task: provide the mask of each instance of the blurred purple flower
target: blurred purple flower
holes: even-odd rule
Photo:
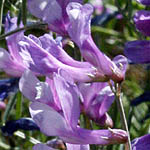
[[[5,136],[12,136],[15,131],[20,130],[24,130],[28,131],[31,130],[29,131],[34,130],[39,130],[39,128],[31,118],[21,118],[17,120],[15,120],[7,121],[5,125],[1,127],[0,128],[2,132]]]
[[[6,104],[4,102],[0,101],[0,110],[2,110],[6,108]]]
[[[149,29],[150,21],[150,11],[146,10],[141,10],[137,12],[136,12],[134,16],[134,22],[136,26],[137,29],[142,33],[147,36],[150,36],[150,27]]]
[[[150,41],[142,40],[139,40],[135,41],[128,42],[125,44],[125,48],[124,53],[128,59],[130,59],[132,62],[137,63],[150,63]]]
[[[35,16],[41,19],[47,23],[48,23],[49,27],[49,29],[59,34],[63,35],[67,35],[67,30],[69,22],[69,20],[68,16],[66,12],[66,6],[67,6],[69,2],[77,2],[82,3],[83,0],[50,0],[28,0],[28,3],[27,3],[29,11]]]
[[[54,72],[58,72],[59,67],[69,73],[72,78],[73,78],[75,82],[88,82],[105,80],[102,78],[104,78],[102,74],[97,71],[97,69],[90,64],[86,62],[81,62],[73,60],[62,48],[53,38],[53,37],[47,34],[45,34],[45,35],[38,38],[30,34],[27,38],[25,35],[23,40],[19,42],[21,49],[20,55],[21,55],[24,61],[27,65],[29,69],[40,74],[49,76]]]
[[[32,104],[30,106],[30,112],[33,119],[40,128],[41,132],[42,132],[48,136],[58,136],[65,142],[75,144],[98,144],[105,145],[119,143],[123,143],[127,141],[127,135],[125,131],[119,129],[97,130],[89,130],[81,128],[77,125],[80,114],[80,109],[77,89],[76,85],[66,81],[63,77],[55,73],[54,78],[54,83],[60,105],[62,110],[58,112],[54,109],[50,105],[45,103],[45,101],[44,96],[45,98],[47,93],[41,91],[41,95],[36,96],[40,101],[33,100]],[[21,91],[24,93],[23,89]]]
[[[124,75],[121,70],[117,67],[115,63],[98,49],[93,40],[91,36],[91,31],[90,26],[91,20],[91,16],[93,12],[93,8],[92,6],[88,4],[82,5],[78,3],[72,2],[73,3],[69,3],[67,7],[67,12],[70,19],[70,23],[68,28],[68,32],[72,40],[79,46],[82,56],[89,62],[98,69],[98,70],[103,76],[111,79],[115,81],[116,82],[120,82],[124,79]]]
[[[138,2],[142,4],[148,6],[146,5],[150,5],[150,1],[148,0],[135,0]]]
[[[82,97],[81,99],[82,103],[82,111],[87,115],[93,120],[97,123],[101,124],[100,125],[112,127],[113,125],[113,123],[111,119],[108,115],[107,112],[109,108],[114,100],[114,96],[115,97],[108,84],[108,83],[104,82],[106,83],[87,83],[89,84],[82,83],[78,85],[80,93],[81,91]]]
[[[96,15],[97,14],[101,14],[104,9],[104,8],[102,0],[90,0],[89,3],[91,3],[94,7]]]
[[[146,134],[148,135],[145,135],[141,137],[137,138],[132,141],[132,146],[133,150],[149,150],[150,148],[150,134]]]

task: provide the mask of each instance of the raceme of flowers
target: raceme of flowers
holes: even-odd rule
[[[81,54],[86,61],[84,62],[76,61],[66,53],[60,41],[55,40],[50,32],[38,37],[31,35],[25,36],[23,31],[11,35],[6,38],[8,49],[8,51],[0,47],[0,69],[2,69],[9,75],[15,77],[21,77],[19,84],[19,88],[23,95],[31,101],[31,105],[29,106],[30,112],[32,118],[40,129],[41,132],[48,136],[57,136],[65,142],[68,150],[89,150],[89,144],[95,144],[104,145],[126,143],[128,137],[126,131],[119,129],[111,129],[113,126],[113,121],[107,112],[114,100],[114,94],[106,81],[110,81],[113,87],[114,82],[121,83],[125,77],[125,73],[128,65],[126,57],[121,55],[117,56],[112,60],[99,50],[92,38],[90,24],[93,11],[93,7],[89,4],[82,5],[82,0],[64,0],[63,2],[59,0],[28,0],[28,9],[33,15],[41,19],[48,24],[49,29],[57,34],[62,36],[62,39],[68,36],[72,41],[76,43],[80,50]],[[102,126],[108,127],[108,129],[97,130],[85,129],[80,126],[79,118],[81,113],[90,119]],[[5,33],[9,32],[17,28],[17,18],[11,18],[7,15],[5,23]],[[54,148],[41,143],[33,147],[34,150],[53,150]],[[37,76],[46,76],[46,82],[40,82]],[[23,27],[22,23],[19,27]]]

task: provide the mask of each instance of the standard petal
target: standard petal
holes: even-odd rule
[[[146,134],[148,135],[145,135],[141,137],[137,138],[132,141],[132,146],[133,150],[149,150],[150,148],[150,134]]]
[[[75,60],[66,53],[62,48],[53,38],[50,34],[46,34],[40,37],[39,38],[42,44],[42,47],[46,50],[58,60],[67,65],[69,65],[73,67],[85,68],[92,67],[92,65],[87,62],[83,62],[77,61]]]
[[[22,92],[24,96],[28,98],[29,100],[34,101],[38,101],[42,103],[48,104],[49,105],[55,109],[57,109],[57,107],[55,103],[54,102],[52,93],[49,85],[47,84],[49,83],[44,82],[40,82],[37,78],[31,71],[27,70],[23,75],[20,80],[19,84],[19,88],[21,92]]]
[[[8,74],[12,76],[19,77],[17,76],[21,76],[25,69],[25,67],[19,64],[19,63],[12,59],[12,57],[10,55],[5,49],[1,48],[0,49],[0,69],[2,69]]]
[[[19,47],[18,42],[23,38],[24,34],[24,32],[22,31],[20,32],[18,32],[7,37],[6,38],[8,49],[10,53],[10,54],[13,58],[15,60],[19,63],[23,65],[24,65],[22,61],[22,59],[19,53],[20,49],[19,51]],[[8,13],[6,18],[5,25],[5,33],[11,32],[12,31],[18,28],[17,23],[17,17],[11,19]],[[19,26],[22,27],[22,24]]]
[[[143,40],[139,41],[138,40],[136,41],[127,42],[125,45],[125,48],[124,53],[128,59],[130,59],[132,62],[137,63],[149,63],[150,61],[150,41]]]
[[[57,112],[54,109],[47,105],[39,102],[33,102],[30,106],[30,113],[33,119],[36,123],[40,129],[45,135],[50,136],[65,136],[65,135],[70,133],[68,132],[72,130],[67,124],[65,119]]]
[[[75,89],[76,88],[75,85],[70,84],[65,81],[61,76],[56,74],[54,78],[54,81],[56,89],[61,105],[64,115],[65,118],[68,123],[71,127],[76,128],[80,114],[79,99],[79,97],[76,92]]]
[[[136,13],[135,13],[134,17],[134,21],[137,29],[142,33],[147,36],[150,36],[150,27],[149,29],[150,21],[150,11],[145,10],[141,10],[139,11]]]
[[[19,88],[21,92],[22,92],[24,96],[28,98],[29,100],[34,101],[35,101],[35,98],[37,94],[36,88],[35,88],[37,84],[39,81],[32,73],[31,71],[27,70],[22,76],[19,82]]]
[[[66,18],[66,14],[64,17],[64,10],[66,9],[63,10],[57,1],[58,0],[28,0],[28,3],[27,3],[29,11],[35,16],[41,19],[49,24],[49,28],[53,31],[63,35],[65,35],[67,34],[66,27],[68,23],[68,19]]]

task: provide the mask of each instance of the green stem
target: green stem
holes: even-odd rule
[[[23,25],[26,25],[27,20],[26,22],[27,18],[27,10],[26,6],[27,0],[23,0],[22,3],[22,17]]]
[[[37,24],[28,25],[21,28],[18,28],[14,30],[0,36],[0,40],[7,38],[6,37],[18,32],[25,30],[34,29],[36,28],[41,29],[46,29],[47,25],[46,23],[35,23]]]
[[[2,24],[3,12],[5,0],[2,0],[1,4],[0,13],[0,33],[1,35],[2,28]]]
[[[125,144],[125,149],[128,150],[132,150],[130,136],[129,132],[126,118],[125,113],[123,106],[121,92],[121,84],[116,84],[116,91],[115,96],[116,94],[116,100],[119,112],[120,112],[120,116],[122,125],[124,130],[126,130],[128,137],[128,141],[126,145]]]

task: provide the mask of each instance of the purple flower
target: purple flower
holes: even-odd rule
[[[69,22],[69,20],[68,16],[66,12],[66,6],[67,6],[69,2],[77,2],[82,3],[83,0],[50,0],[28,0],[28,8],[31,13],[35,16],[41,19],[47,23],[48,23],[49,27],[49,29],[53,31],[62,35],[67,35],[67,30]]]
[[[73,3],[69,3],[67,7],[67,12],[70,19],[70,24],[68,28],[68,32],[72,40],[79,46],[82,56],[89,62],[98,69],[98,71],[102,73],[105,76],[115,81],[116,82],[121,82],[124,78],[124,76],[122,72],[116,65],[113,61],[112,61],[104,54],[98,49],[93,40],[91,36],[91,31],[90,27],[91,17],[93,11],[93,7],[92,6],[88,4],[82,5],[78,3],[72,2]]]
[[[21,51],[20,53],[24,61],[27,65],[29,69],[40,74],[49,76],[54,72],[58,72],[59,67],[69,73],[72,78],[73,78],[75,82],[88,82],[106,80],[106,77],[101,74],[101,72],[98,72],[97,69],[90,64],[86,62],[79,62],[74,60],[63,50],[61,46],[57,44],[55,40],[49,35],[45,35],[39,38],[38,38],[32,35],[31,37],[30,34],[27,38],[25,35],[23,40],[19,42],[20,48],[21,46]]]
[[[117,129],[99,130],[89,130],[81,128],[78,125],[78,121],[80,114],[80,109],[77,89],[76,85],[66,81],[63,77],[57,74],[55,74],[53,78],[55,87],[62,111],[59,112],[54,109],[50,105],[46,104],[41,100],[45,101],[42,97],[46,97],[43,94],[41,98],[40,99],[40,94],[39,97],[40,101],[38,101],[34,100],[30,106],[30,112],[33,119],[40,128],[41,132],[42,132],[48,136],[58,136],[65,142],[73,144],[98,144],[105,145],[119,143],[123,143],[127,141],[127,134],[125,131]]]
[[[106,83],[87,83],[89,84],[82,83],[78,85],[80,93],[81,91],[82,96],[81,101],[82,99],[82,111],[87,115],[93,120],[97,123],[104,126],[104,125],[112,127],[113,125],[113,123],[111,119],[107,113],[108,110],[114,100],[114,95],[111,90],[109,84],[105,82]]]
[[[132,146],[133,150],[149,150],[150,148],[150,134],[146,134],[148,135],[145,135],[141,137],[137,138],[132,141]]]
[[[7,44],[9,52],[6,50],[2,48],[0,48],[0,69],[2,69],[8,74],[12,76],[17,76],[15,77],[21,76],[24,71],[27,67],[24,63],[19,53],[19,47],[17,43],[21,40],[24,35],[23,32],[19,32],[7,37],[6,40],[7,40]],[[17,18],[12,18],[11,20],[9,16],[8,15],[6,20],[5,27],[5,31],[6,33],[13,30],[17,28]]]
[[[125,45],[125,48],[124,53],[128,59],[130,59],[132,62],[137,63],[149,63],[150,61],[150,41],[143,40],[139,41],[138,40],[136,41],[127,42]]]
[[[137,29],[142,33],[147,36],[149,36],[150,35],[150,31],[149,27],[150,23],[150,11],[145,10],[141,10],[137,12],[136,12],[134,16],[134,22],[136,26]]]
[[[27,70],[26,70],[24,74],[22,76],[19,83],[19,88],[23,95],[33,102],[36,101],[41,102],[50,106],[57,111],[60,111],[61,109],[60,103],[58,99],[58,98],[54,84],[53,80],[52,80],[48,78],[47,77],[45,82],[40,82],[37,78],[31,71]]]
[[[150,1],[148,0],[138,0],[136,1],[144,5],[150,5]]]

